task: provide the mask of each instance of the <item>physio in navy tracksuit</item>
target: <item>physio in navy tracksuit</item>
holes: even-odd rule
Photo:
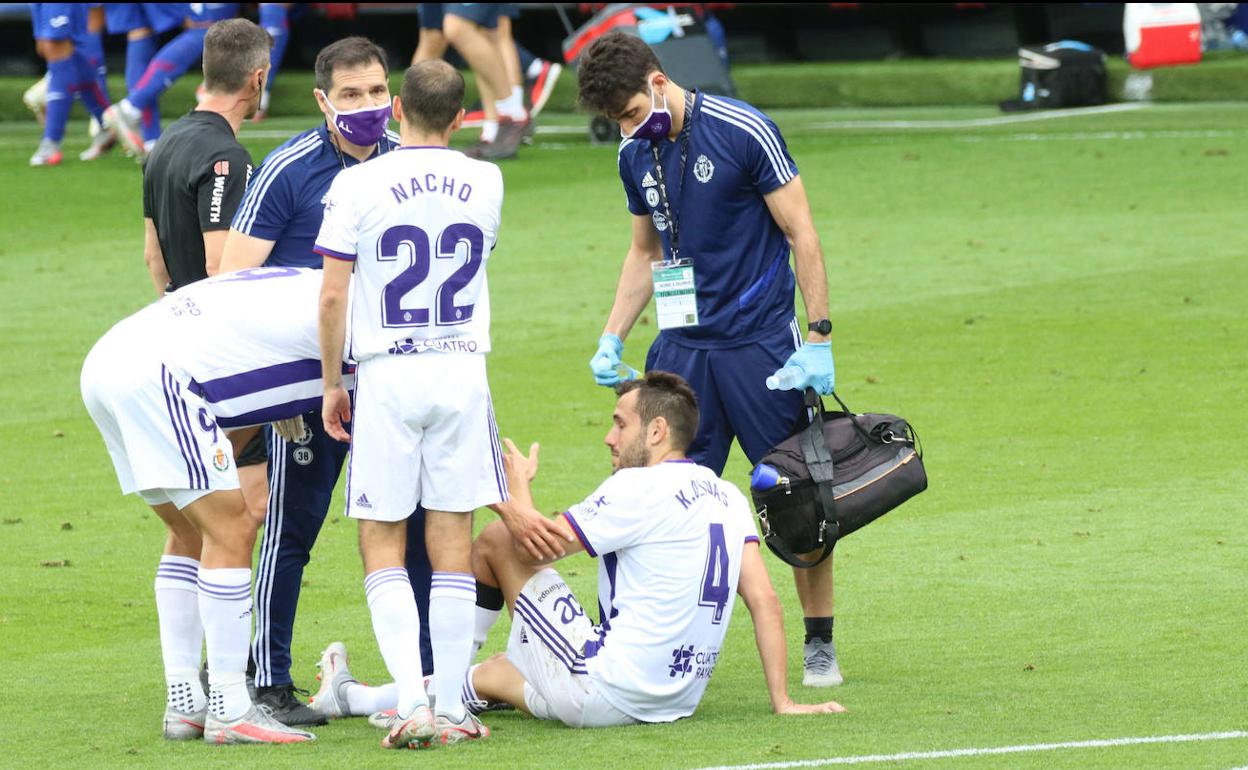
[[[317,100],[328,121],[297,135],[270,153],[252,176],[243,201],[233,221],[222,262],[222,271],[264,266],[322,267],[322,258],[311,251],[324,214],[322,200],[335,176],[343,169],[395,148],[399,137],[385,129],[390,103],[384,52],[369,40],[357,37],[340,40],[322,50],[317,59]],[[287,441],[269,428],[270,496],[255,578],[255,631],[252,652],[256,667],[257,702],[271,706],[275,718],[288,724],[319,724],[325,719],[293,697],[290,646],[304,567],[324,521],[349,446],[326,435],[319,411],[303,416],[307,431],[296,441]],[[426,675],[434,671],[427,627],[431,570],[425,546],[423,509],[408,519],[407,567],[421,617],[421,657]]]
[[[757,109],[736,99],[687,91],[668,78],[654,53],[640,38],[612,32],[597,39],[581,56],[578,73],[581,103],[618,123],[625,138],[619,148],[618,169],[633,220],[631,245],[622,269],[615,301],[590,366],[598,384],[617,384],[624,339],[653,295],[660,332],[646,359],[646,369],[676,372],[688,381],[699,399],[700,423],[687,455],[720,474],[735,436],[750,462],[757,463],[771,448],[808,423],[800,392],[809,386],[826,395],[834,388],[825,262],[802,181],[776,124]],[[842,683],[832,641],[832,559],[811,569],[795,570],[795,581],[806,619],[805,685],[826,686]],[[800,290],[810,324],[804,333],[796,321],[794,287]],[[782,389],[771,389],[766,381],[775,374]]]

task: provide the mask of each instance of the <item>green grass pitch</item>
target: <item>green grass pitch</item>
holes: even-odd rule
[[[86,141],[82,122],[71,124],[62,168],[26,167],[39,135],[33,124],[0,123],[0,340],[0,746],[0,767],[536,767],[688,768],[1247,730],[1248,524],[1244,518],[1248,297],[1245,207],[1248,104],[1171,105],[997,125],[989,108],[774,112],[804,179],[827,257],[839,392],[858,411],[891,411],[909,418],[925,439],[930,490],[837,547],[837,643],[847,684],[829,692],[802,689],[799,662],[790,658],[790,685],[797,700],[837,698],[848,714],[788,719],[770,715],[746,612],[739,607],[721,663],[696,716],[673,725],[579,732],[505,713],[488,717],[495,736],[487,743],[418,755],[386,753],[362,719],[333,723],[312,746],[220,749],[160,740],[163,681],[151,585],[163,538],[161,525],[136,497],[122,498],[100,439],[81,404],[77,378],[86,351],[110,325],[152,299],[143,263],[139,168],[118,154],[91,165],[75,160]],[[490,374],[501,432],[520,443],[543,442],[538,504],[550,511],[585,496],[610,470],[603,445],[613,397],[593,384],[586,367],[609,306],[630,229],[612,148],[589,145],[583,116],[550,116],[536,146],[503,167],[507,191],[501,240],[490,264],[494,317]],[[386,681],[364,604],[353,527],[337,499],[308,568],[293,653],[296,682],[314,688],[315,660],[328,641],[345,640],[360,678]],[[1248,739],[1240,738],[877,762],[875,766],[933,768],[1230,768],[1248,765]],[[313,120],[292,118],[243,129],[255,160]],[[787,569],[769,556],[791,639],[799,641],[801,618]],[[591,598],[596,566],[582,555],[561,566],[585,599]],[[640,366],[655,326],[644,320],[626,344],[625,361]],[[748,466],[738,452],[724,475],[744,487]],[[506,622],[494,630],[487,651],[502,649]],[[880,124],[916,120],[927,128]]]

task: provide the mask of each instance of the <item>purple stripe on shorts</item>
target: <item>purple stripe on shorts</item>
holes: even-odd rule
[[[169,385],[169,376],[163,364],[161,368],[162,389],[165,399],[166,407],[180,452],[186,465],[188,475],[187,488],[190,489],[194,488],[194,470],[185,441],[180,428],[173,404],[173,397]]]
[[[499,494],[503,501],[509,498],[501,448],[498,436],[496,420],[492,405],[492,399],[487,397],[487,410],[488,422],[487,429],[490,437],[496,482]]]
[[[523,606],[518,601],[515,610],[533,634],[548,650],[557,659],[570,671],[575,671],[574,667],[576,658],[568,645],[559,643],[559,637],[552,638],[551,633],[547,628],[541,625],[538,619],[540,615],[535,611]]]
[[[191,489],[209,489],[208,474],[203,463],[197,438],[195,437],[193,427],[188,412],[186,403],[181,394],[181,385],[175,381],[174,390],[184,426],[193,449],[193,456],[201,481],[201,485]]]
[[[744,538],[744,542],[747,543],[753,542],[758,543],[760,539],[757,535],[749,535]]]
[[[563,660],[570,671],[576,672],[577,660],[580,655],[572,644],[540,611],[532,601],[523,595],[518,595],[515,610],[520,613],[530,627],[543,641],[550,650]]]

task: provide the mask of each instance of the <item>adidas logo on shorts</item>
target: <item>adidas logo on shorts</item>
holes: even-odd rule
[[[359,497],[355,500],[354,505],[357,507],[371,510],[372,506],[365,493],[361,493]]]

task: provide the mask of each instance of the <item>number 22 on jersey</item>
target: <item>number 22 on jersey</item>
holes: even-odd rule
[[[470,223],[460,223],[447,226],[436,239],[436,247],[426,231],[413,225],[398,225],[385,230],[378,242],[377,259],[382,262],[408,260],[408,265],[383,288],[381,299],[382,322],[385,327],[401,327],[454,326],[471,321],[482,282],[477,280],[485,255],[484,234],[480,228]],[[461,305],[455,303],[460,294],[468,302]]]

